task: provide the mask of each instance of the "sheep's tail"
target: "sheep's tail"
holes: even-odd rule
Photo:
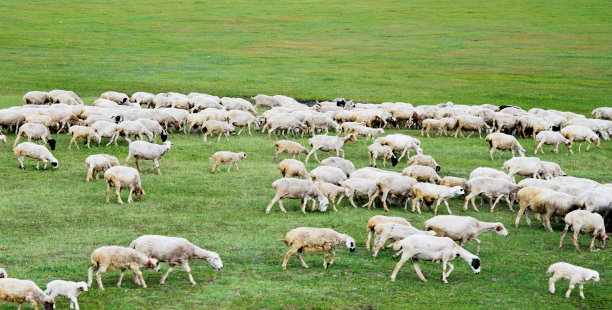
[[[134,241],[130,244],[129,248],[135,249],[136,247],[136,245]]]
[[[288,247],[290,245],[288,240],[284,239],[280,239],[278,240],[284,242]]]
[[[551,274],[554,273],[553,265],[552,265],[548,268],[547,273],[547,274]]]

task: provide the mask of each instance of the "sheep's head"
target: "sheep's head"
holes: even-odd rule
[[[55,150],[56,142],[56,140],[54,139],[49,139],[48,142],[51,150]]]
[[[600,243],[600,247],[602,250],[605,246],[605,243],[608,238],[609,240],[609,236],[604,232],[602,232],[602,234],[599,238]]]
[[[454,186],[452,189],[456,195],[465,195],[465,189],[464,191],[463,187],[459,186]]]
[[[586,277],[586,281],[593,280],[595,282],[599,282],[600,278],[599,277],[599,273],[595,271],[592,272]]]
[[[419,147],[416,148],[416,153],[419,155],[423,155],[423,150]]]
[[[86,282],[82,281],[77,283],[77,291],[82,292],[86,292],[88,291],[88,287]]]
[[[438,164],[435,168],[435,171],[438,172],[442,169],[441,168]]]
[[[391,157],[392,166],[395,167],[397,165],[398,161],[398,159],[396,155],[394,155],[396,154],[392,152]]]
[[[143,194],[144,196],[145,192],[142,188],[137,188],[135,191],[137,200],[141,200],[142,196]]]
[[[55,159],[54,158],[51,162],[52,167],[55,169],[57,169],[59,164],[57,160]]]
[[[54,309],[54,303],[55,305],[53,298],[49,297],[46,297],[43,303],[43,306],[45,310],[50,310]]]
[[[147,264],[146,268],[151,269],[152,269],[157,272],[160,270],[160,264],[158,260],[154,258],[149,258],[147,262]]]
[[[242,159],[246,159],[247,155],[246,157],[246,153],[242,152],[238,153],[240,154],[240,158]]]
[[[221,259],[219,255],[217,253],[211,252],[212,253],[208,259],[207,260],[215,269],[220,270],[223,268],[223,264]]]
[[[163,130],[162,130],[161,134],[160,134],[162,142],[165,142],[167,139],[168,135],[165,129]]]
[[[496,223],[496,224],[494,228],[495,233],[501,236],[507,237],[508,235],[508,231],[507,231],[502,223]]]
[[[596,147],[599,148],[600,144],[600,140],[601,140],[598,136],[594,141]]]
[[[345,244],[347,248],[349,248],[350,251],[353,252],[355,251],[355,242],[353,238],[347,235],[345,240]]]

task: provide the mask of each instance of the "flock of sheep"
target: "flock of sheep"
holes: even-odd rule
[[[115,187],[118,202],[122,203],[120,192],[123,187],[129,189],[128,204],[134,192],[139,200],[144,193],[139,174],[139,160],[153,160],[158,174],[162,174],[159,162],[173,144],[167,140],[169,133],[201,131],[205,142],[209,136],[226,137],[252,127],[275,137],[311,135],[308,148],[289,140],[276,140],[272,146],[276,149],[274,161],[282,154],[290,154],[294,159],[284,159],[277,166],[282,177],[271,184],[277,193],[264,212],[269,213],[276,202],[284,213],[283,199],[301,199],[300,210],[305,214],[308,202],[312,201],[312,210],[326,211],[330,201],[335,211],[344,197],[357,209],[355,201],[361,198],[369,210],[379,199],[385,211],[389,211],[389,205],[403,205],[420,214],[424,203],[436,216],[424,222],[425,230],[419,230],[402,218],[377,215],[368,220],[366,246],[369,251],[371,237],[375,235],[372,257],[386,247],[393,247],[401,257],[391,275],[393,282],[402,265],[411,258],[419,279],[426,281],[419,268],[419,260],[442,262],[444,283],[454,268],[450,261],[462,257],[477,274],[480,270],[478,234],[491,231],[503,236],[509,235],[503,224],[483,222],[472,217],[452,215],[448,200],[458,196],[464,196],[463,212],[470,203],[477,213],[475,199],[477,195],[490,200],[490,212],[503,197],[512,211],[515,199],[520,205],[515,222],[517,227],[523,212],[530,226],[529,212],[534,212],[538,218],[542,215],[545,229],[552,230],[550,219],[561,216],[567,223],[559,244],[562,248],[565,233],[572,227],[574,245],[580,251],[577,240],[579,233],[592,233],[591,251],[597,238],[604,247],[612,216],[612,185],[566,175],[558,164],[524,156],[526,151],[514,136],[532,137],[537,143],[534,155],[545,145],[554,145],[554,153],[563,142],[572,153],[572,144],[584,142],[598,146],[612,135],[612,107],[593,110],[594,120],[574,113],[534,108],[528,111],[512,106],[467,106],[450,103],[416,106],[405,103],[362,104],[340,98],[309,107],[289,97],[259,95],[253,98],[255,105],[241,98],[220,97],[198,93],[183,94],[175,93],[154,94],[138,92],[130,96],[116,92],[105,92],[89,107],[72,91],[29,92],[22,98],[26,105],[0,110],[0,125],[17,133],[12,149],[23,169],[26,156],[42,162],[57,168],[60,162],[50,153],[57,145],[51,134],[65,131],[72,136],[68,149],[82,139],[89,148],[91,139],[100,146],[102,138],[108,138],[108,145],[115,144],[121,136],[129,143],[129,153],[122,166],[116,157],[105,154],[90,155],[85,162],[88,168],[86,182],[103,172],[107,185],[106,200],[109,204],[110,187]],[[0,269],[0,301],[29,302],[36,308],[39,302],[49,309],[53,307],[53,297],[64,294],[78,310],[77,295],[91,285],[94,270],[99,287],[103,289],[101,274],[120,269],[119,287],[126,269],[133,270],[136,284],[146,287],[140,267],[159,270],[159,262],[168,262],[170,267],[161,280],[162,284],[175,266],[180,263],[189,275],[190,282],[195,284],[188,265],[189,259],[206,259],[218,270],[223,265],[218,254],[199,248],[183,238],[148,235],[135,239],[129,247],[107,246],[93,250],[87,284],[60,280],[51,282],[44,293],[31,281],[8,278],[5,271]],[[495,150],[510,151],[513,157],[502,165],[506,172],[486,167],[475,168],[468,180],[452,176],[439,177],[440,167],[432,156],[425,155],[417,138],[401,133],[384,135],[386,128],[414,128],[421,128],[421,136],[434,130],[438,136],[454,130],[454,137],[463,136],[463,131],[485,133],[491,161]],[[296,254],[302,265],[308,268],[302,257],[303,252],[324,251],[324,269],[334,263],[336,245],[344,245],[354,252],[356,244],[352,237],[327,228],[299,227],[288,232],[283,240],[290,248],[281,265],[285,269],[290,256]],[[566,297],[577,283],[583,299],[582,285],[589,280],[599,281],[599,274],[595,271],[564,263],[550,265],[550,292],[554,294],[554,282],[562,278],[571,280]],[[343,146],[361,137],[374,140],[367,148],[371,166],[358,169],[344,155]],[[244,152],[219,151],[210,157],[213,173],[223,164],[238,167],[237,162],[247,158]],[[384,168],[389,159],[394,167],[406,156],[408,165],[401,173],[378,169],[375,159],[382,158]],[[475,256],[462,247],[470,239],[478,244]],[[313,154],[320,166],[308,172],[305,165]],[[317,155],[318,151],[336,154],[320,162]],[[449,215],[436,215],[443,202]],[[338,133],[343,132],[344,136],[328,136],[330,126]],[[126,166],[133,156],[137,169]],[[529,177],[516,184],[515,175]],[[259,107],[268,108],[264,113],[258,114]],[[17,143],[21,137],[27,138],[28,142]],[[162,144],[156,144],[157,136],[161,136]],[[0,141],[6,142],[6,137],[0,133]],[[301,154],[305,155],[304,163],[298,160]]]

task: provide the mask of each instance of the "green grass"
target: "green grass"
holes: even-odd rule
[[[89,104],[103,91],[197,91],[226,96],[251,96],[259,93],[288,95],[303,100],[350,98],[365,102],[400,101],[431,105],[449,100],[462,104],[508,104],[569,110],[588,115],[593,108],[609,104],[612,76],[610,56],[612,8],[607,1],[531,1],[484,2],[390,1],[327,1],[135,2],[3,1],[0,6],[0,108],[21,104],[23,94],[30,90],[73,89]],[[93,287],[78,298],[83,309],[186,308],[452,308],[609,308],[612,303],[610,248],[590,254],[586,235],[580,238],[583,253],[576,252],[567,239],[564,251],[557,248],[562,223],[553,223],[554,233],[545,232],[538,221],[529,229],[523,220],[517,230],[512,224],[515,216],[502,203],[494,213],[466,211],[482,220],[504,222],[510,234],[506,240],[490,233],[482,236],[482,274],[476,275],[460,260],[447,285],[440,283],[441,265],[428,262],[420,264],[428,283],[420,283],[409,263],[402,268],[395,284],[388,281],[396,262],[386,250],[373,261],[363,247],[367,218],[384,212],[379,208],[372,211],[351,208],[345,200],[337,212],[299,214],[297,201],[286,201],[288,215],[281,214],[277,207],[267,216],[263,210],[275,193],[269,184],[278,177],[270,139],[258,133],[251,138],[244,134],[226,141],[202,143],[201,135],[172,134],[173,148],[161,162],[164,176],[146,170],[141,177],[146,194],[141,202],[123,206],[104,203],[105,181],[85,182],[84,160],[89,154],[106,153],[125,159],[128,145],[66,151],[69,136],[57,135],[58,147],[54,154],[61,162],[58,170],[35,171],[32,160],[26,160],[26,170],[20,170],[10,147],[15,135],[8,134],[8,143],[0,146],[0,213],[1,217],[0,266],[19,278],[32,279],[43,288],[51,279],[84,280],[93,248],[109,244],[125,245],[144,233],[183,236],[203,247],[220,253],[225,268],[217,273],[205,262],[191,263],[198,286],[190,285],[184,272],[175,270],[163,286],[157,283],[162,274],[144,272],[149,289],[136,288],[129,274],[122,289],[115,288],[118,272],[104,275],[105,292]],[[355,254],[340,248],[335,266],[323,271],[321,254],[308,254],[304,256],[311,269],[303,269],[293,256],[285,272],[279,267],[287,248],[279,241],[288,230],[300,226],[330,227],[353,236],[359,244]],[[421,138],[425,153],[434,156],[442,167],[441,175],[466,176],[479,165],[501,168],[503,161],[489,162],[483,139]],[[537,155],[543,159],[558,162],[567,174],[612,183],[612,144],[604,141],[600,149],[569,155],[562,146],[559,154]],[[563,295],[568,282],[557,282],[557,295],[548,294],[545,271],[550,263],[564,261],[599,270],[602,282],[585,286],[586,302],[579,299],[576,291],[568,301]],[[209,156],[217,150],[245,151],[248,155],[239,172],[210,174]],[[346,147],[346,156],[358,167],[367,166],[367,151],[362,140]],[[390,215],[405,216],[418,228],[432,215],[430,211],[417,216],[393,206]],[[461,200],[452,200],[451,209],[460,215]],[[528,151],[533,151],[533,140],[519,140]],[[69,302],[61,297],[58,307],[66,308]],[[306,167],[312,170],[317,164],[312,160]],[[4,303],[2,309],[14,308],[14,304]],[[390,169],[400,171],[406,164]],[[416,136],[417,131],[401,131]]]

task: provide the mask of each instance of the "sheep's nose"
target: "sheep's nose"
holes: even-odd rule
[[[355,250],[355,248],[350,248],[350,252],[354,252]]]

